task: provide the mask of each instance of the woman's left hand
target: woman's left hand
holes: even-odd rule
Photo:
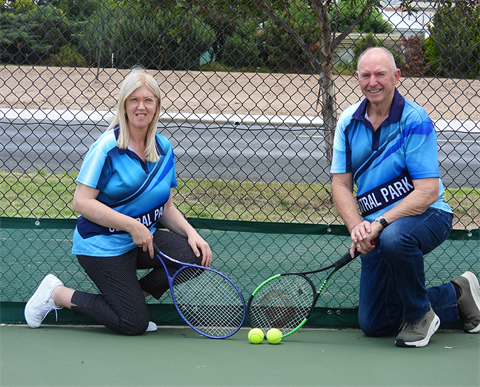
[[[212,252],[208,244],[188,222],[173,204],[172,193],[170,193],[170,196],[167,202],[165,203],[162,217],[161,220],[162,225],[171,231],[183,236],[186,236],[189,244],[192,250],[197,257],[202,256],[201,266],[210,267],[212,260]]]
[[[202,254],[202,260],[201,265],[206,267],[210,267],[212,260],[212,252],[208,243],[197,233],[188,237],[188,242],[192,249],[195,255],[198,257]]]

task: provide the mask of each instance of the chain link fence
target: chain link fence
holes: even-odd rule
[[[476,2],[416,2],[338,1],[334,7],[314,1],[145,1],[109,2],[101,0],[51,1],[4,1],[0,19],[0,99],[0,158],[1,214],[2,218],[76,219],[71,206],[76,177],[86,151],[107,127],[114,110],[120,84],[132,66],[141,65],[154,76],[163,91],[162,112],[157,129],[173,143],[179,182],[173,201],[188,218],[339,225],[343,224],[331,203],[329,171],[333,133],[338,115],[348,106],[362,98],[355,76],[358,54],[368,46],[384,46],[391,50],[402,73],[398,88],[402,95],[426,108],[437,129],[440,168],[448,202],[455,212],[454,228],[468,233],[480,227],[479,150],[480,9]],[[18,256],[5,242],[15,233],[3,230],[2,256]],[[467,257],[478,256],[477,245],[471,246],[460,265],[472,267]],[[18,281],[16,274],[8,281]],[[34,255],[34,242],[29,247]]]

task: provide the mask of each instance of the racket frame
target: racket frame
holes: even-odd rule
[[[162,252],[154,242],[153,246],[156,251],[157,255],[165,270],[173,302],[178,313],[189,326],[198,333],[206,337],[216,339],[223,339],[231,336],[236,333],[240,329],[244,322],[246,313],[245,301],[241,292],[232,280],[222,273],[212,268],[180,261],[173,258]],[[213,272],[227,280],[233,287],[239,295],[243,312],[240,324],[231,332],[229,334],[221,336],[216,336],[203,332],[197,328],[190,322],[189,322],[181,311],[177,303],[174,291],[174,285],[175,277],[186,267],[196,268]],[[164,259],[168,260],[181,266],[173,275],[170,275]]]
[[[262,327],[254,327],[252,323],[251,312],[251,304],[254,298],[254,297],[263,286],[271,281],[276,279],[282,276],[293,275],[301,276],[309,282],[313,290],[313,297],[312,304],[305,318],[294,328],[286,333],[282,334],[282,339],[298,331],[308,320],[319,298],[332,276],[341,268],[346,265],[361,254],[355,249],[354,257],[351,256],[349,252],[329,266],[310,271],[300,272],[288,272],[274,275],[263,282],[254,290],[248,301],[246,309],[250,326],[254,328],[264,328]],[[318,290],[314,290],[316,289],[311,280],[307,275],[322,272],[330,269],[333,269],[322,283]]]

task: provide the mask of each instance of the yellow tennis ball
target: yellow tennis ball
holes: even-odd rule
[[[263,341],[264,337],[264,334],[262,330],[258,328],[254,328],[249,331],[248,336],[249,341],[254,344],[259,344]]]
[[[282,338],[282,334],[280,330],[275,328],[271,328],[267,333],[267,339],[270,344],[277,344],[281,342]]]

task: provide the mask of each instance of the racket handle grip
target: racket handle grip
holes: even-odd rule
[[[355,250],[353,259],[351,256],[349,251],[347,254],[346,254],[341,258],[334,263],[335,270],[337,270],[341,268],[362,254],[356,249]],[[373,241],[369,242],[374,246],[378,244],[377,240]]]
[[[348,253],[347,253],[341,258],[334,263],[335,270],[338,270],[353,260],[361,254],[356,250],[355,249],[354,257],[351,256],[349,251]]]

